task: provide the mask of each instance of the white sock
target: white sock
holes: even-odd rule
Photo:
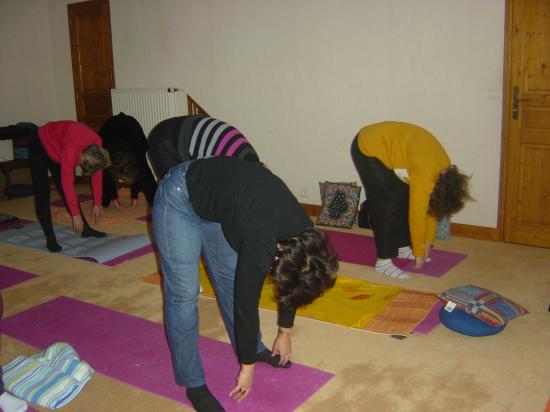
[[[28,406],[27,402],[8,393],[9,392],[4,392],[0,397],[0,408],[5,412],[23,412],[27,411]]]
[[[410,277],[410,276],[394,265],[391,259],[382,259],[378,258],[375,267],[376,272],[391,278],[402,279],[406,279]]]
[[[400,247],[398,250],[398,257],[401,258],[406,259],[415,260],[415,255],[414,257],[413,252],[410,246],[406,246],[404,247]]]

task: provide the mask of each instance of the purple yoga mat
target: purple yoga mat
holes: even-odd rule
[[[115,266],[129,260],[135,259],[136,258],[147,254],[156,250],[154,244],[149,244],[135,250],[126,254],[120,256],[105,262],[102,264],[109,266]]]
[[[92,199],[94,198],[90,195],[86,194],[78,194],[77,197],[79,203],[82,202],[84,202]],[[65,207],[65,205],[62,199],[57,199],[59,200],[51,201],[50,204],[51,206],[58,207]]]
[[[1,328],[4,334],[38,348],[42,349],[56,342],[66,342],[73,346],[82,360],[87,361],[96,371],[147,391],[189,405],[184,389],[175,385],[170,356],[163,325],[98,306],[62,296],[1,321]],[[311,396],[334,375],[296,363],[289,369],[277,369],[264,364],[257,364],[254,382],[254,390],[246,400],[239,404],[227,395],[234,385],[239,366],[230,345],[201,336],[199,342],[201,355],[209,387],[227,411],[252,412],[278,412],[293,411]]]
[[[341,261],[357,264],[372,266],[374,267],[377,258],[375,242],[373,237],[364,235],[330,230],[324,230],[328,235]],[[431,255],[432,261],[425,263],[424,267],[420,270],[414,269],[414,261],[405,259],[395,259],[396,265],[407,272],[420,274],[435,277],[441,277],[465,258],[465,254],[436,250],[432,250]]]
[[[433,330],[437,326],[442,322],[440,322],[439,313],[440,309],[443,307],[443,303],[444,302],[440,301],[435,304],[426,317],[413,329],[413,333],[427,334]]]
[[[37,277],[37,275],[27,272],[1,265],[0,264],[0,290],[3,290],[23,282]]]
[[[139,220],[148,222],[152,222],[152,216],[151,214],[147,214],[149,215],[142,216],[135,219],[135,220]]]

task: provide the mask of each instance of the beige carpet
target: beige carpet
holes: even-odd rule
[[[509,244],[473,240],[456,237],[449,241],[438,241],[436,246],[444,250],[466,253],[468,258],[440,279],[417,275],[406,281],[389,280],[378,275],[371,268],[341,263],[341,273],[376,283],[384,283],[418,291],[435,292],[465,284],[473,284],[493,289],[527,307],[531,314],[513,321],[499,335],[483,338],[471,338],[457,334],[440,325],[428,335],[413,335],[404,340],[304,318],[297,318],[293,343],[294,358],[297,362],[333,373],[335,377],[297,410],[301,412],[366,411],[381,412],[404,411],[422,411],[544,412],[550,392],[550,250]],[[0,264],[35,273],[39,277],[3,291],[6,317],[61,295],[100,305],[157,322],[162,322],[162,297],[160,288],[143,283],[140,278],[158,270],[154,254],[149,254],[115,267],[108,267],[60,256],[0,244]],[[97,373],[81,394],[62,410],[68,412],[188,411],[185,406],[129,386]],[[200,298],[201,335],[228,342],[214,299]],[[0,212],[35,220],[31,198],[0,202]],[[6,363],[18,355],[35,353],[36,349],[2,335],[1,363]],[[147,222],[122,219],[120,223],[109,225],[108,231],[123,234],[144,233],[149,230]],[[269,310],[261,310],[262,327],[266,344],[270,345],[276,333],[276,313]],[[353,228],[356,233],[368,232]]]

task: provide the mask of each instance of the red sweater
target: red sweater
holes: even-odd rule
[[[75,168],[80,165],[82,150],[91,144],[96,144],[101,145],[101,139],[95,131],[85,124],[74,121],[57,121],[55,122],[50,122],[39,128],[39,137],[48,155],[55,163],[59,163],[61,167],[61,182],[71,216],[76,216],[80,215],[77,197],[74,187],[74,182]],[[91,182],[94,205],[102,205],[102,169],[91,176]]]

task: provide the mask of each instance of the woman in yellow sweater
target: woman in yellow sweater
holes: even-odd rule
[[[431,133],[421,127],[408,123],[387,121],[363,127],[352,143],[351,155],[366,192],[368,207],[377,250],[376,272],[394,278],[405,279],[410,276],[394,265],[391,259],[395,257],[413,259],[417,262],[415,268],[420,269],[429,256],[436,229],[436,220],[453,214],[460,210],[470,198],[468,191],[468,176],[461,174],[456,166],[452,165],[448,156],[441,144]]]

